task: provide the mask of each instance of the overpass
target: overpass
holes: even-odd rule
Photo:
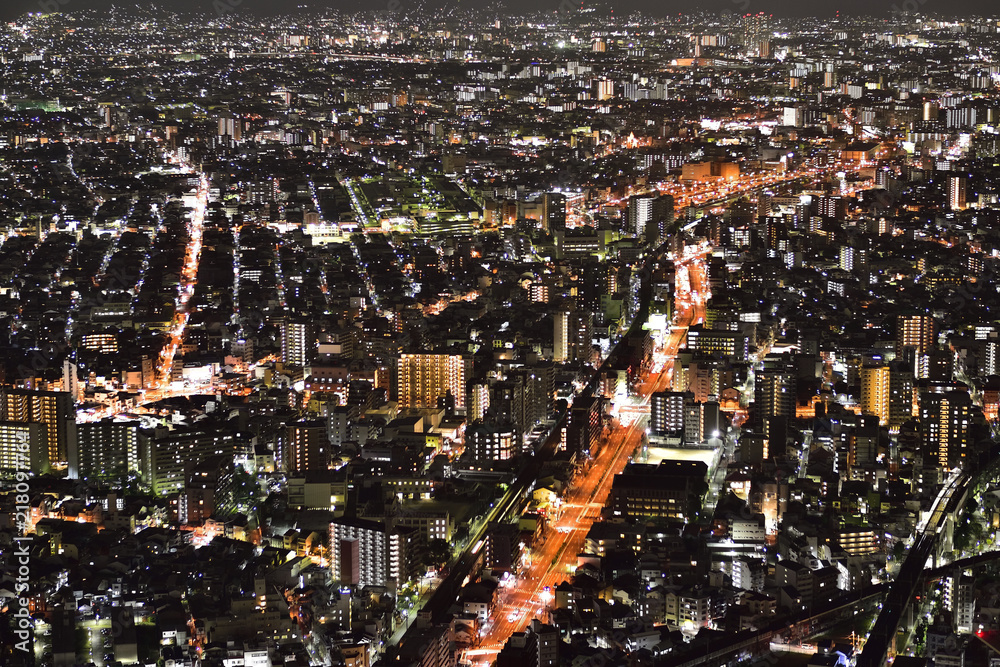
[[[915,538],[906,557],[890,587],[882,608],[870,632],[856,663],[859,667],[880,667],[887,662],[890,651],[895,649],[896,634],[905,614],[912,613],[911,604],[918,585],[922,580],[929,559],[939,560],[942,554],[935,551],[938,541],[946,531],[947,524],[964,504],[974,477],[967,471],[954,472],[945,483],[935,501],[928,517],[918,525]]]
[[[942,562],[944,553],[950,549],[951,529],[956,516],[964,506],[970,490],[982,481],[996,477],[1000,470],[1000,445],[991,442],[991,447],[968,461],[964,468],[954,471],[936,498],[929,517],[918,526],[917,535],[890,589],[882,609],[857,660],[858,667],[880,667],[887,663],[890,650],[894,650],[896,635],[905,613],[912,612],[911,605],[917,585],[929,578],[967,562],[970,567],[995,555],[985,554],[948,565]],[[927,562],[934,556],[932,569],[927,569]]]
[[[925,570],[922,576],[923,582],[931,581],[948,575],[958,570],[972,569],[1000,560],[1000,550],[992,550],[984,553],[958,560],[952,562],[932,569]]]
[[[770,651],[770,643],[774,638],[788,634],[804,635],[817,630],[816,625],[828,618],[835,621],[841,614],[864,604],[874,605],[884,596],[888,588],[888,583],[871,585],[861,590],[841,595],[827,603],[819,605],[808,616],[797,619],[790,623],[786,620],[776,621],[758,630],[746,630],[721,639],[714,637],[707,641],[695,638],[690,649],[666,655],[656,661],[657,667],[698,667],[724,664],[739,656],[758,657]]]
[[[744,631],[723,639],[703,642],[696,637],[690,649],[657,659],[657,667],[697,667],[710,664],[722,664],[739,655],[759,656],[769,651],[771,640],[785,634],[803,635],[817,631],[817,625],[826,619],[855,608],[859,605],[875,603],[885,597],[882,608],[856,664],[880,667],[885,664],[903,615],[909,608],[917,585],[949,573],[956,568],[966,569],[1000,559],[1000,550],[974,556],[947,564],[943,563],[944,547],[950,542],[949,525],[964,505],[970,491],[978,482],[1000,475],[1000,445],[994,445],[964,470],[956,471],[950,476],[935,499],[930,512],[918,526],[917,536],[895,580],[891,583],[879,583],[839,597],[792,623],[777,621],[756,631]],[[934,562],[933,569],[924,569],[931,558]]]

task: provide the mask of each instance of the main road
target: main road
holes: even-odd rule
[[[188,217],[189,239],[185,249],[185,256],[175,299],[175,313],[168,331],[168,339],[161,350],[156,369],[156,378],[153,385],[141,393],[138,404],[143,405],[173,396],[202,393],[209,387],[199,386],[174,389],[170,387],[175,355],[182,345],[190,315],[189,302],[195,290],[200,263],[205,218],[207,210],[210,183],[206,175],[199,174],[194,207]],[[120,405],[115,408],[106,407],[77,413],[77,422],[92,422],[121,413],[126,409]]]
[[[546,619],[546,611],[557,585],[571,577],[591,526],[600,519],[602,510],[609,496],[615,475],[623,470],[641,444],[645,428],[645,419],[637,419],[626,424],[618,423],[594,460],[572,481],[559,515],[548,528],[546,540],[532,550],[530,564],[521,572],[513,586],[504,589],[491,622],[486,627],[479,645],[465,653],[466,659],[477,664],[490,664],[512,634],[524,630],[533,618]],[[637,390],[641,407],[648,406],[652,394],[672,388],[673,363],[691,325],[704,321],[706,302],[710,295],[704,259],[708,251],[707,246],[694,246],[687,249],[675,262],[677,280],[674,323],[662,349],[667,361],[662,370],[648,375]]]
[[[178,289],[178,295],[175,301],[175,315],[173,324],[169,332],[170,337],[161,352],[159,368],[159,379],[155,389],[162,393],[169,388],[173,367],[173,363],[177,350],[182,344],[190,314],[188,304],[196,285],[201,256],[204,222],[208,204],[209,182],[205,174],[200,174],[196,202],[189,219],[189,241],[186,248],[184,265],[182,269]]]

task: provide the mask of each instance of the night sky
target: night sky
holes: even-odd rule
[[[838,11],[843,15],[861,15],[888,16],[894,9],[952,16],[974,14],[997,14],[996,4],[982,0],[846,0],[814,2],[799,0],[702,0],[698,3],[687,0],[625,0],[610,3],[616,13],[639,9],[661,15],[702,10],[717,12],[764,12],[780,16],[808,16],[831,17]],[[214,3],[226,3],[236,6],[236,11],[267,15],[293,10],[298,6],[313,8],[330,7],[347,10],[363,9],[378,10],[384,5],[399,8],[419,4],[430,6],[444,4],[443,0],[424,2],[417,0],[310,0],[306,6],[293,0],[166,0],[158,6],[184,12],[201,12],[217,15]],[[11,20],[27,12],[50,11],[58,6],[63,12],[86,8],[107,11],[113,6],[124,8],[137,4],[99,0],[0,0],[0,19]],[[569,0],[503,0],[501,5],[513,11],[540,10],[550,6],[553,11]],[[449,0],[452,5],[474,8],[498,7],[498,0]]]

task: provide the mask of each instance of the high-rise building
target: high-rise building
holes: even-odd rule
[[[485,560],[486,566],[498,571],[517,572],[520,566],[520,555],[523,548],[519,526],[515,524],[493,522],[487,529],[484,548],[486,552]]]
[[[387,581],[386,585],[392,588],[398,588],[418,575],[420,560],[419,556],[425,543],[424,535],[421,529],[415,526],[407,526],[397,525],[387,530],[387,556],[386,560],[387,570],[386,577]]]
[[[687,384],[687,390],[693,393],[695,401],[706,402],[713,397],[718,397],[724,389],[734,386],[735,378],[732,366],[720,358],[708,356],[702,356],[694,359],[686,369],[684,374]]]
[[[81,393],[81,385],[79,381],[76,364],[73,359],[68,357],[63,361],[63,377],[62,390],[70,394],[74,403],[79,400]]]
[[[480,381],[472,383],[471,381],[467,386],[467,418],[470,423],[484,419],[490,407],[490,387],[486,382]]]
[[[553,349],[553,361],[556,363],[566,363],[569,359],[569,340],[570,336],[569,327],[570,312],[567,310],[557,310],[553,315],[554,328]]]
[[[868,268],[869,260],[869,252],[866,248],[862,248],[846,245],[841,247],[840,252],[840,268],[845,271],[862,271]]]
[[[591,361],[593,350],[594,314],[589,309],[577,308],[569,312],[568,323],[568,357],[571,362],[580,361],[587,363]]]
[[[646,235],[646,230],[647,224],[653,219],[654,197],[651,195],[634,195],[629,198],[627,212],[628,219],[627,224],[628,232],[637,237],[642,237]]]
[[[300,474],[311,471],[328,469],[330,461],[330,448],[328,434],[328,423],[322,420],[302,421],[289,424],[286,448],[286,471],[291,474]]]
[[[544,228],[553,231],[566,229],[567,206],[565,194],[557,193],[546,193],[544,196],[544,207],[545,217]]]
[[[242,140],[242,123],[240,119],[232,117],[220,117],[218,120],[218,136],[230,136],[234,141],[238,142]]]
[[[658,392],[651,395],[650,412],[650,428],[653,433],[666,435],[683,432],[685,424],[684,413],[685,400],[694,395],[683,392]]]
[[[547,416],[551,407],[554,389],[554,367],[550,364],[541,364],[528,368],[522,368],[511,372],[505,381],[494,382],[489,389],[489,412],[498,423],[511,423],[518,433],[526,433]]]
[[[859,416],[855,426],[848,435],[848,466],[851,468],[869,466],[875,463],[878,452],[879,430],[879,424],[875,415],[869,416]]]
[[[840,219],[846,216],[846,202],[842,197],[838,196],[823,195],[817,198],[817,215],[823,217]]]
[[[303,367],[310,362],[317,345],[314,327],[311,323],[299,321],[290,321],[284,323],[281,328],[282,335],[281,346],[282,362],[290,366]]]
[[[507,460],[520,453],[519,433],[513,424],[504,425],[480,423],[471,425],[466,429],[465,441],[475,461],[484,462]]]
[[[523,379],[515,375],[510,380],[493,383],[490,388],[490,414],[499,422],[513,424],[514,428],[524,434],[528,426],[525,405],[527,399]]]
[[[644,519],[650,517],[677,519],[684,518],[695,496],[702,491],[707,473],[707,465],[701,461],[664,460],[659,465],[643,464],[628,464],[622,472],[615,476],[608,502],[615,516],[630,519]]]
[[[331,576],[345,586],[382,586],[386,584],[387,564],[387,543],[384,525],[377,522],[359,519],[338,519],[330,524],[330,558]]]
[[[593,451],[600,439],[603,430],[602,417],[602,400],[593,396],[581,396],[575,400],[570,410],[569,422],[566,428],[566,449],[571,452],[576,452],[587,455]]]
[[[787,106],[783,108],[783,117],[782,124],[787,126],[798,127],[802,127],[803,123],[804,109],[800,106]]]
[[[654,200],[650,219],[646,226],[644,239],[647,244],[654,247],[658,246],[665,241],[675,218],[675,205],[674,198],[670,195],[661,195]]]
[[[77,476],[82,479],[97,479],[124,478],[132,471],[138,472],[142,470],[140,432],[140,423],[136,421],[122,422],[107,418],[97,422],[81,423],[77,425],[77,445],[69,450],[69,469],[77,472]]]
[[[16,422],[0,421],[0,470],[28,470],[36,475],[47,474],[50,470],[50,464],[46,424],[34,422]]]
[[[330,524],[330,565],[332,577],[344,585],[361,587],[368,586],[382,586],[395,590],[411,578],[415,573],[422,536],[416,527],[399,526],[389,529],[383,523],[360,519],[337,519]]]
[[[951,209],[957,211],[964,210],[967,206],[967,176],[964,174],[948,175],[947,185],[949,205]]]
[[[260,180],[252,181],[247,188],[246,194],[248,202],[254,204],[261,204],[274,201],[278,194],[279,190],[278,180],[270,177]]]
[[[944,469],[952,469],[966,457],[971,443],[972,415],[974,407],[968,393],[961,391],[950,391],[945,393],[924,392],[920,396],[920,418],[929,455]]]
[[[562,642],[559,629],[553,626],[544,624],[537,619],[533,619],[530,626],[526,631],[513,633],[497,656],[495,667],[553,667],[559,664],[559,646]]]
[[[342,406],[338,405],[327,409],[326,417],[327,421],[327,434],[329,442],[332,447],[338,448],[342,446],[351,439],[351,424],[359,419],[359,409],[357,405]]]
[[[914,385],[914,377],[912,371],[905,370],[898,364],[892,367],[890,371],[890,384],[889,388],[890,398],[890,408],[889,423],[890,429],[897,430],[904,423],[913,417],[914,395],[913,389]]]
[[[878,417],[880,424],[885,425],[889,423],[891,409],[890,402],[891,390],[890,392],[891,377],[890,368],[886,366],[879,366],[869,367],[860,368],[861,390],[861,405],[863,413]]]
[[[0,388],[0,422],[40,423],[45,425],[48,451],[48,459],[53,465],[57,462],[67,462],[69,449],[76,447],[76,421],[74,399],[69,392],[56,392],[21,389]],[[75,478],[75,471],[70,470],[69,475]]]
[[[721,435],[720,407],[718,402],[714,401],[704,402],[698,402],[694,400],[692,395],[688,394],[684,404],[684,442],[690,444],[698,444]]]
[[[456,409],[464,410],[466,394],[465,380],[466,374],[466,361],[461,355],[440,353],[400,354],[398,365],[398,377],[397,388],[399,407],[435,408],[449,394],[454,401]]]
[[[186,482],[188,472],[196,465],[212,456],[220,455],[232,458],[236,453],[236,441],[232,432],[222,432],[217,428],[209,430],[171,429],[161,425],[149,433],[140,432],[140,449],[143,481],[152,487],[153,492],[162,495],[182,490]]]
[[[544,360],[518,371],[523,377],[526,390],[525,403],[526,424],[533,426],[537,423],[546,419],[551,411],[555,393],[555,366],[551,363]]]
[[[743,44],[745,52],[750,56],[766,57],[770,56],[770,16],[760,12],[756,14],[747,14],[742,18],[743,36]]]
[[[559,629],[550,625],[544,624],[537,619],[532,619],[530,626],[531,632],[536,636],[537,656],[537,667],[554,667],[559,664],[559,648],[562,643]]]
[[[912,314],[910,315],[898,315],[897,320],[897,355],[907,348],[912,349],[919,354],[925,354],[934,348],[934,339],[935,329],[933,316],[921,314]]]
[[[749,355],[749,342],[747,336],[741,333],[714,329],[708,329],[699,324],[688,329],[686,346],[690,350],[708,353],[725,357],[733,357],[741,361],[746,360]]]
[[[977,590],[974,577],[966,574],[959,567],[947,580],[945,602],[952,612],[953,616],[953,623],[956,632],[967,634],[973,631],[974,626],[977,596]]]
[[[778,416],[790,418],[795,418],[796,392],[796,378],[794,373],[782,370],[764,370],[756,374],[754,386],[754,409],[758,423],[766,425],[768,417]]]
[[[916,378],[930,380],[936,382],[948,382],[952,380],[954,372],[954,356],[950,350],[935,348],[924,354],[914,354],[914,373]]]
[[[178,513],[178,520],[183,524],[198,524],[220,512],[232,511],[232,496],[235,484],[233,457],[223,456],[211,456],[194,466],[188,474]]]

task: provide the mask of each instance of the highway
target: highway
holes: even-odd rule
[[[675,206],[679,211],[689,205],[698,208],[711,208],[744,196],[748,191],[760,188],[768,188],[791,183],[798,180],[813,179],[842,171],[848,172],[858,170],[858,165],[838,162],[821,167],[804,164],[790,171],[760,172],[746,173],[732,179],[717,179],[705,184],[697,185],[685,185],[678,183],[664,183],[658,189],[659,194],[669,194],[675,197]]]
[[[458,591],[467,581],[481,555],[482,547],[489,525],[494,522],[501,522],[514,515],[527,492],[529,481],[533,481],[537,476],[540,465],[530,465],[519,476],[518,480],[498,502],[494,503],[484,519],[477,521],[471,526],[468,545],[455,560],[449,563],[451,570],[437,587],[421,596],[404,622],[398,627],[390,638],[390,644],[395,644],[402,640],[419,612],[426,608],[434,615],[439,615],[445,611],[457,597]],[[533,473],[534,477],[528,479]]]
[[[555,452],[561,430],[568,417],[568,410],[563,410],[557,417],[556,422],[542,445],[519,472],[517,479],[504,496],[491,510],[487,519],[473,527],[468,545],[453,562],[448,573],[437,587],[421,598],[411,614],[411,619],[421,609],[428,613],[434,622],[445,622],[449,620],[447,612],[456,599],[460,588],[469,580],[483,554],[477,547],[485,536],[486,529],[491,521],[503,521],[513,518],[515,509],[521,506],[537,479],[542,466]],[[648,275],[666,248],[665,244],[648,255],[643,272],[645,277],[640,295],[640,307],[630,331],[638,331],[645,322],[651,297]],[[592,393],[598,383],[601,373],[616,362],[620,350],[629,338],[626,334],[593,375],[583,393]],[[678,294],[678,310],[690,309],[695,317],[704,318],[704,303],[697,304],[685,294]],[[684,339],[683,331],[672,332],[670,345],[679,346]],[[409,635],[409,622],[406,631],[393,633],[392,641],[405,642]],[[664,382],[669,382],[672,371],[672,364],[663,370]],[[624,443],[619,443],[623,449],[614,448],[616,452],[631,454],[632,449],[624,449]],[[707,253],[707,247],[700,247],[697,252],[702,259]],[[703,267],[696,272],[696,278],[708,276]],[[567,545],[562,557],[567,559],[566,552],[571,552],[575,564],[575,554]],[[660,381],[658,376],[648,378],[646,384]],[[604,447],[605,452],[613,451],[610,447]],[[612,434],[611,442],[618,442]],[[537,559],[533,562],[545,562]]]
[[[880,667],[886,663],[904,612],[913,597],[918,584],[953,571],[953,565],[931,569],[925,568],[944,526],[944,520],[961,509],[967,494],[978,478],[997,476],[1000,462],[1000,446],[995,446],[964,470],[954,470],[939,492],[927,516],[918,526],[918,534],[894,582],[871,585],[858,592],[846,593],[828,604],[822,605],[809,616],[797,619],[791,626],[785,621],[772,624],[755,632],[742,632],[725,641],[680,652],[663,660],[660,667],[694,667],[707,664],[722,664],[740,652],[752,656],[767,653],[769,640],[789,633],[794,627],[802,634],[816,631],[815,624],[822,618],[886,597],[856,663],[860,667]],[[968,567],[999,558],[1000,554],[992,553],[956,562]]]

